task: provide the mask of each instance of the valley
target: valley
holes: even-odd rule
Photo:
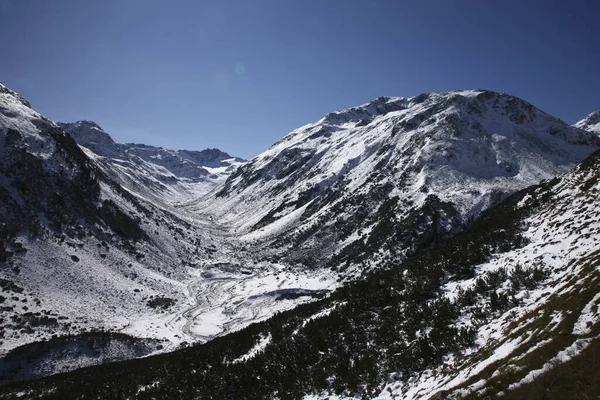
[[[494,398],[527,393],[533,383],[538,390],[547,390],[553,382],[538,378],[583,356],[593,360],[599,327],[597,284],[599,279],[598,188],[600,153],[596,152],[571,172],[514,194],[449,240],[440,243],[399,265],[389,264],[365,278],[337,290],[331,296],[301,306],[202,345],[137,360],[88,368],[26,384],[4,386],[4,394],[9,398],[68,398],[74,396],[134,398],[222,397],[226,399],[283,397],[309,400],[327,397],[334,399],[353,399],[359,396],[381,399]],[[554,389],[565,395],[595,388],[594,383],[577,377],[580,386],[575,390],[562,382]]]
[[[519,361],[552,343],[574,357],[592,341],[596,322],[594,285],[598,246],[597,169],[600,140],[594,130],[595,114],[573,127],[514,96],[479,89],[425,94],[409,98],[380,97],[366,104],[335,112],[289,133],[267,150],[247,162],[214,148],[198,151],[165,149],[141,144],[118,144],[95,122],[55,123],[33,110],[25,98],[0,85],[0,131],[4,136],[0,169],[1,264],[0,370],[7,395],[18,397],[19,382],[46,377],[29,388],[32,397],[72,396],[71,376],[88,381],[91,396],[143,397],[172,396],[174,387],[198,397],[196,379],[223,398],[240,398],[249,386],[243,379],[259,379],[251,397],[330,398],[429,398],[441,393],[468,395],[518,388],[540,364],[519,365]],[[520,324],[549,320],[554,323],[518,335]],[[577,302],[571,309],[579,322],[547,305]],[[171,371],[158,376],[136,370],[137,363]],[[550,338],[558,332],[574,340],[568,343]],[[240,385],[226,388],[220,383],[224,376]],[[90,372],[116,386],[102,386]],[[512,371],[501,384],[492,378]],[[115,377],[110,362],[127,378]],[[273,365],[281,369],[266,374]]]
[[[600,1],[244,1],[0,0],[0,400],[600,400],[600,81],[597,76]]]

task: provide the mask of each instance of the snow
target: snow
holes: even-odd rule
[[[469,378],[476,375],[488,366],[497,361],[506,358],[522,343],[522,339],[518,338],[504,343],[495,349],[490,357],[472,367],[459,370],[453,379],[442,379],[431,371],[426,371],[417,379],[410,379],[406,385],[399,382],[391,385],[390,390],[384,389],[377,399],[393,399],[399,396],[404,399],[424,399],[429,398],[439,391],[451,388],[465,381]]]
[[[44,137],[40,135],[40,130],[33,122],[43,120],[43,116],[32,109],[17,95],[1,84],[0,85],[0,132],[3,137],[6,133],[6,129],[15,129],[24,136],[24,143],[28,151],[38,157],[44,159],[48,159],[54,154],[56,149],[52,146],[44,146],[48,143]],[[1,144],[0,146],[4,146],[4,140],[0,140]],[[48,121],[49,126],[54,124]],[[1,147],[0,150],[5,151]]]
[[[311,203],[307,203],[307,204],[293,211],[288,213],[271,224],[266,228],[262,228],[258,230],[249,232],[241,236],[241,240],[246,242],[255,240],[259,240],[271,237],[275,237],[280,234],[285,230],[288,229],[291,224],[298,221],[301,217],[304,211]]]
[[[409,202],[418,208],[430,193],[455,206],[463,222],[473,218],[508,194],[568,170],[596,148],[591,142],[593,138],[534,108],[530,112],[527,104],[506,95],[476,90],[434,93],[409,99],[399,98],[380,98],[364,105],[331,113],[315,123],[306,125],[291,132],[267,150],[244,165],[245,173],[229,181],[231,191],[225,196],[216,197],[217,190],[183,206],[191,213],[211,215],[234,235],[239,235],[270,254],[278,255],[290,248],[272,249],[271,240],[282,235],[291,236],[322,227],[337,218],[351,217],[332,210],[359,195],[367,196],[376,187],[390,183],[392,188],[389,196],[399,196],[400,203]],[[320,192],[340,184],[337,196],[307,218],[305,212],[310,203],[293,203],[306,188],[319,188]],[[333,254],[349,242],[341,241],[323,249],[323,256]],[[294,161],[300,162],[290,174],[277,175]],[[391,171],[374,178],[372,172],[386,170],[381,165],[389,166]],[[516,123],[506,115],[516,112],[515,120],[522,115],[524,123]],[[267,216],[270,220],[267,225],[255,226]],[[258,176],[247,184],[245,176]],[[371,226],[362,226],[362,230],[369,233]],[[357,239],[356,230],[349,235]],[[281,211],[277,211],[281,205],[288,205]]]
[[[284,299],[278,299],[278,293],[295,292],[299,293],[334,289],[338,285],[331,273],[304,273],[297,271],[293,273],[284,271],[281,266],[263,264],[252,273],[232,273],[214,268],[209,265],[205,267],[199,279],[193,284],[192,289],[199,288],[196,295],[197,302],[195,306],[187,310],[184,314],[189,322],[184,332],[191,336],[201,340],[207,340],[212,337],[239,329],[251,323],[263,320],[277,312],[286,310],[304,302],[313,300],[310,296],[302,297],[292,300]]]
[[[456,90],[458,91],[453,91],[454,94],[458,96],[466,97],[467,98],[471,98],[475,97],[481,93],[481,91],[475,90]]]

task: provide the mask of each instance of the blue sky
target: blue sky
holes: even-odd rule
[[[412,1],[242,0],[237,1],[79,0],[0,0],[0,81],[25,96],[36,109],[55,121],[95,120],[119,142],[139,142],[171,148],[201,149],[212,146],[244,158],[255,156],[291,130],[318,119],[330,111],[360,104],[382,95],[411,96],[426,92],[483,87],[516,95],[572,124],[600,106],[600,49],[600,1],[507,0],[497,1],[416,0]]]

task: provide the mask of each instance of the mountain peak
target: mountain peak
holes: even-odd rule
[[[111,156],[118,153],[117,145],[108,133],[107,133],[95,122],[88,120],[79,120],[79,121],[72,123],[59,122],[58,125],[75,139],[77,143],[92,150],[96,153],[103,156]]]
[[[79,120],[71,124],[74,126],[85,128],[98,130],[103,131],[104,131],[96,122],[89,120]],[[67,123],[62,123],[65,124]]]
[[[425,106],[431,112],[436,112],[453,107],[470,113],[481,114],[487,111],[488,106],[492,104],[493,108],[506,107],[509,114],[519,110],[533,110],[533,105],[517,97],[507,94],[484,89],[471,89],[469,90],[456,90],[445,92],[434,92],[424,93],[410,98],[400,97],[381,96],[362,105],[327,113],[317,124],[324,125],[342,125],[348,123],[356,123],[360,125],[368,123],[376,116],[383,116],[391,112],[411,109]],[[511,117],[524,121],[529,118],[522,115],[515,115]]]
[[[128,187],[132,187],[144,191],[144,195],[153,196],[155,201],[160,201],[186,198],[199,195],[211,190],[231,173],[243,160],[216,149],[208,149],[200,151],[184,150],[173,150],[140,143],[118,143],[94,121],[82,120],[72,123],[59,123],[59,126],[73,137],[77,143],[104,158],[96,160],[112,178]],[[139,188],[149,188],[153,188],[151,195]],[[159,192],[163,197],[155,197]]]
[[[0,93],[6,93],[12,96],[16,99],[22,104],[29,108],[31,108],[30,104],[24,97],[8,88],[0,82]]]
[[[572,126],[578,128],[592,132],[600,136],[600,110],[591,113],[586,117]]]
[[[253,239],[269,237],[283,231],[286,236],[278,242],[282,249],[294,242],[286,256],[291,262],[314,263],[306,255],[302,246],[313,249],[312,237],[303,232],[318,232],[320,247],[314,253],[320,257],[351,262],[363,256],[350,256],[351,241],[363,240],[369,243],[364,253],[370,252],[380,238],[377,226],[385,226],[394,215],[396,226],[414,227],[419,217],[430,232],[430,240],[449,234],[453,229],[513,192],[563,172],[598,148],[598,140],[594,135],[574,128],[512,95],[484,90],[464,90],[438,93],[426,93],[410,98],[381,97],[363,105],[327,114],[325,118],[292,131],[267,150],[236,170],[216,196],[222,199],[216,215]],[[428,244],[398,233],[396,248],[413,251]],[[200,209],[212,207],[205,199],[198,203]],[[379,208],[389,214],[378,222]]]
[[[231,155],[217,148],[208,148],[199,151],[195,150],[185,150],[187,149],[178,150],[177,153],[182,157],[195,163],[199,165],[211,167],[217,167],[222,165],[223,161],[229,159],[233,160],[237,162],[243,162],[244,160],[240,158],[231,156]]]

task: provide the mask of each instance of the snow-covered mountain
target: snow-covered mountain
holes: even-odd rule
[[[573,125],[574,127],[592,132],[600,136],[600,110],[590,113],[587,117]]]
[[[132,362],[86,369],[48,379],[0,388],[6,399],[31,398],[91,398],[174,399],[187,398],[333,400],[378,399],[432,400],[443,399],[571,399],[596,398],[598,391],[597,369],[600,346],[600,150],[578,165],[574,170],[514,194],[451,239],[439,243],[402,264],[386,263],[383,269],[322,299],[203,345]]]
[[[156,317],[176,304],[189,302],[183,281],[190,277],[184,263],[189,257],[189,250],[200,237],[193,227],[171,212],[133,195],[112,179],[57,125],[32,109],[22,97],[0,84],[0,273],[2,317],[0,321],[0,354],[23,344],[45,340],[57,335],[76,335],[95,329],[119,331],[140,319]]]
[[[327,262],[331,266],[372,265],[383,257],[413,253],[456,231],[466,222],[511,193],[567,170],[597,148],[600,142],[596,136],[571,126],[516,97],[484,90],[424,94],[411,98],[381,97],[361,106],[330,113],[320,120],[291,132],[266,151],[240,167],[227,180],[222,189],[189,205],[191,211],[211,214],[242,236],[242,240],[259,246],[260,252],[273,257],[283,256],[287,262],[313,267]]]
[[[119,145],[113,140],[111,136],[102,129],[99,125],[92,121],[85,120],[81,120],[73,123],[58,122],[57,125],[70,135],[79,144],[95,152],[96,154],[107,157],[115,157],[121,155],[121,150]]]
[[[422,250],[461,230],[467,222],[511,193],[565,171],[599,147],[598,138],[589,132],[575,128],[510,95],[479,90],[424,94],[410,99],[381,97],[365,105],[328,114],[318,122],[294,130],[262,154],[244,164],[215,149],[201,152],[167,150],[143,145],[115,143],[97,124],[87,121],[57,125],[33,110],[23,98],[0,84],[0,210],[1,224],[0,283],[2,287],[0,329],[0,365],[13,372],[6,380],[32,378],[87,365],[171,350],[185,343],[205,342],[304,303],[326,298],[343,281]],[[82,350],[75,357],[73,347]]]
[[[83,120],[72,123],[57,124],[73,137],[80,145],[92,151],[87,153],[100,168],[123,186],[136,193],[155,202],[170,204],[185,201],[209,192],[224,181],[244,160],[230,155],[218,149],[208,149],[200,151],[182,150],[170,150],[142,144],[129,143],[123,144],[117,143],[95,122]]]
[[[255,261],[215,222],[203,216],[195,216],[177,207],[176,202],[209,190],[205,176],[212,186],[223,180],[238,161],[215,149],[201,152],[164,150],[148,146],[116,144],[97,124],[85,122],[67,126],[87,147],[80,145],[58,125],[33,110],[21,96],[0,84],[0,310],[0,384],[10,380],[32,378],[94,364],[172,350],[185,343],[202,342],[324,295],[328,289],[336,286],[335,276],[327,273],[293,272],[277,262]],[[167,168],[183,171],[178,176]]]

